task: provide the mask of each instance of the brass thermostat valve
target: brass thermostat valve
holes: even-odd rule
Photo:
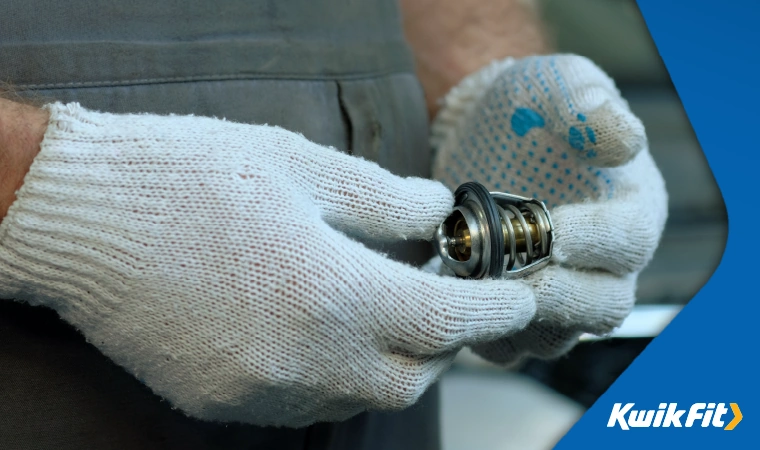
[[[434,240],[437,244],[437,251],[444,264],[460,277],[469,278],[516,278],[531,273],[547,264],[551,256],[553,240],[553,228],[550,215],[543,202],[533,199],[500,192],[490,192],[481,184],[469,181],[456,189],[454,211],[437,229]]]

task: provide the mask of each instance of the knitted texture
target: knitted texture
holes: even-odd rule
[[[519,283],[499,281],[476,283],[426,273],[373,252],[345,234],[380,240],[429,238],[454,205],[451,191],[436,181],[396,177],[373,163],[315,144],[287,130],[191,116],[117,115],[89,111],[76,104],[46,106],[52,115],[39,153],[0,228],[0,296],[53,308],[104,353],[178,408],[197,418],[268,425],[304,426],[317,421],[342,420],[367,409],[393,410],[409,406],[446,370],[460,347],[513,334],[527,325],[536,309],[532,289]]]
[[[588,59],[573,55],[553,55],[498,61],[465,79],[446,96],[443,108],[433,124],[431,143],[435,149],[434,176],[453,190],[463,182],[473,180],[483,183],[489,190],[508,192],[541,200],[550,208],[555,229],[552,265],[524,280],[535,289],[538,311],[532,325],[521,334],[494,344],[478,346],[475,350],[493,361],[509,363],[529,355],[552,357],[567,351],[583,332],[605,335],[621,324],[634,304],[637,275],[649,262],[659,242],[667,216],[667,197],[664,182],[648,150],[646,135],[641,121],[633,115],[611,79]]]

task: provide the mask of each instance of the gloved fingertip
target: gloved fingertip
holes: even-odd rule
[[[387,198],[392,205],[393,215],[386,215],[384,220],[396,222],[391,227],[398,235],[408,239],[430,239],[436,228],[446,219],[453,209],[454,201],[453,193],[443,184],[437,181],[419,178],[406,178],[393,189],[387,192]]]
[[[436,274],[441,274],[442,262],[440,257],[435,256],[429,260],[423,265],[419,268],[424,272]]]
[[[586,164],[596,167],[617,167],[625,164],[635,157],[647,144],[647,139],[643,123],[623,103],[609,100],[593,110],[585,114],[579,113],[576,123],[571,125],[568,132],[568,141],[571,147],[577,151],[577,156]]]
[[[537,305],[535,295],[533,289],[528,284],[516,281],[495,280],[498,286],[493,293],[493,304],[504,303],[503,309],[511,324],[513,333],[525,328],[535,316],[537,311]]]
[[[456,298],[453,303],[460,311],[471,311],[463,319],[467,322],[466,331],[461,337],[461,344],[469,345],[492,340],[511,335],[525,328],[535,316],[537,309],[536,299],[532,288],[526,284],[512,280],[473,280],[449,278],[449,290]]]

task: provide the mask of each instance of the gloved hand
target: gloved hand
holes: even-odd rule
[[[104,353],[177,407],[196,418],[270,425],[304,426],[317,421],[341,420],[367,409],[398,409],[411,405],[446,368],[461,346],[495,339],[525,327],[535,312],[534,296],[528,286],[498,281],[475,283],[430,274],[383,257],[342,233],[387,240],[429,237],[451,210],[454,198],[445,185],[429,180],[396,177],[375,164],[312,143],[301,136],[275,127],[245,125],[198,117],[100,114],[75,105],[48,105],[51,117],[40,151],[0,228],[0,296],[53,308]]]
[[[491,343],[474,346],[475,352],[496,363],[513,363],[526,356],[555,357],[570,349],[582,333],[607,334],[620,325],[634,304],[637,275],[650,260],[658,244],[667,215],[667,198],[664,182],[649,152],[643,124],[631,112],[611,79],[586,58],[573,55],[554,55],[496,62],[467,78],[449,93],[433,127],[432,143],[435,150],[434,177],[452,189],[469,180],[479,181],[492,191],[504,191],[541,200],[549,207],[556,230],[553,257],[549,266],[523,280],[536,292],[537,314],[528,328],[517,335]]]

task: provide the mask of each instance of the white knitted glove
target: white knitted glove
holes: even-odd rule
[[[525,280],[534,288],[538,309],[536,317],[527,329],[514,337],[486,345],[474,346],[474,350],[492,361],[503,363],[514,362],[525,356],[554,357],[568,350],[583,332],[604,335],[620,325],[634,304],[637,275],[650,260],[658,244],[667,215],[667,196],[663,180],[650,155],[643,125],[631,112],[611,79],[586,58],[573,55],[554,55],[496,62],[467,78],[446,97],[444,106],[433,126],[432,143],[437,152],[434,164],[434,176],[452,189],[469,180],[479,181],[492,191],[504,191],[541,200],[549,207],[556,230],[552,264]]]
[[[203,419],[301,427],[314,422],[345,419],[366,409],[398,409],[410,405],[446,370],[459,347],[508,335],[525,327],[535,312],[534,296],[526,285],[501,281],[478,283],[437,276],[385,258],[341,233],[387,240],[429,237],[452,209],[452,193],[439,182],[395,176],[374,164],[310,142],[301,136],[275,127],[246,125],[199,117],[103,114],[85,110],[77,104],[49,105],[50,123],[38,155],[0,229],[0,296],[53,308],[103,352],[185,413]]]

